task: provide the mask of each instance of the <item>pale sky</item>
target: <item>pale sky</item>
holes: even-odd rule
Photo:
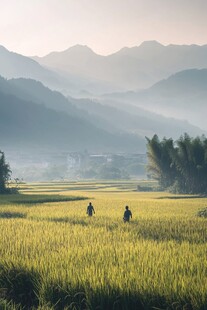
[[[150,40],[156,40],[165,45],[170,44],[197,44],[202,45],[207,44],[207,0],[17,0],[0,0],[0,44],[8,49],[24,55],[37,55],[42,56],[52,51],[62,51],[74,45],[79,44],[87,45],[93,49],[98,54],[106,55],[115,52],[125,46],[131,47],[140,45],[143,41]]]

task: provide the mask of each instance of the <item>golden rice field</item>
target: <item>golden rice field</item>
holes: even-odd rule
[[[103,182],[99,184],[94,182],[48,183],[25,184],[21,185],[21,194],[13,196],[0,196],[0,309],[137,309],[207,309],[207,219],[198,217],[197,211],[207,206],[207,198],[200,198],[191,196],[176,196],[171,194],[159,192],[136,192],[136,181],[126,182]],[[123,223],[123,211],[127,204],[133,213],[133,220],[129,223]],[[87,217],[86,210],[89,200],[93,204],[96,214],[91,218]],[[65,201],[72,196],[87,198],[83,200]]]

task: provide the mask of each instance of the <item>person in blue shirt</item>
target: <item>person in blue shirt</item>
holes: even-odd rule
[[[129,209],[127,205],[125,208],[127,210],[125,210],[123,218],[124,222],[129,222],[130,220],[131,217],[132,219],[132,213]]]
[[[89,204],[87,208],[87,212],[85,212],[89,215],[87,216],[92,216],[94,212],[95,215],[95,211],[93,206],[90,201]]]

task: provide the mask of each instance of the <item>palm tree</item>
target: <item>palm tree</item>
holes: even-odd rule
[[[163,189],[167,189],[171,188],[175,191],[182,193],[207,193],[207,140],[205,136],[192,138],[186,133],[178,139],[175,146],[173,140],[164,138],[161,142],[156,134],[152,139],[146,138],[147,140],[148,169],[152,177],[157,180]]]
[[[192,138],[187,134],[185,132],[184,136],[181,136],[177,142],[177,148],[174,149],[171,154],[172,162],[176,168],[177,172],[176,178],[178,183],[179,191],[186,193],[204,193],[207,189],[206,184],[207,186],[207,140],[204,136],[200,137]]]
[[[152,139],[146,138],[148,143],[147,142],[148,169],[148,170],[153,178],[159,181],[160,186],[164,189],[168,188],[168,187],[172,186],[173,182],[174,182],[175,176],[176,171],[174,166],[172,163],[171,157],[170,155],[174,147],[173,145],[173,141],[172,139],[168,139],[164,138],[160,143],[158,136],[154,135]]]

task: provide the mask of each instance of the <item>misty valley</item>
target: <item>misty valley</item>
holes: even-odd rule
[[[41,58],[36,57],[32,59],[9,51],[4,47],[0,48],[0,111],[0,133],[1,149],[5,151],[14,168],[14,177],[22,178],[29,181],[67,179],[79,177],[103,178],[94,161],[82,158],[87,153],[91,159],[99,156],[107,159],[104,166],[106,170],[110,167],[118,169],[116,177],[136,177],[141,178],[147,175],[143,160],[127,160],[128,156],[141,158],[146,152],[146,137],[151,138],[155,133],[160,137],[177,139],[186,132],[191,136],[198,136],[205,135],[207,129],[205,120],[207,95],[206,90],[207,77],[206,46],[178,46],[174,45],[164,46],[157,42],[150,41],[133,48],[125,48],[112,55],[105,57],[96,54],[86,46],[77,45],[62,52],[55,52]],[[70,161],[78,161],[73,165],[69,164]],[[145,78],[139,72],[145,72]],[[62,162],[57,158],[62,156]],[[72,160],[71,157],[80,157]],[[188,62],[182,60],[187,58]]]

